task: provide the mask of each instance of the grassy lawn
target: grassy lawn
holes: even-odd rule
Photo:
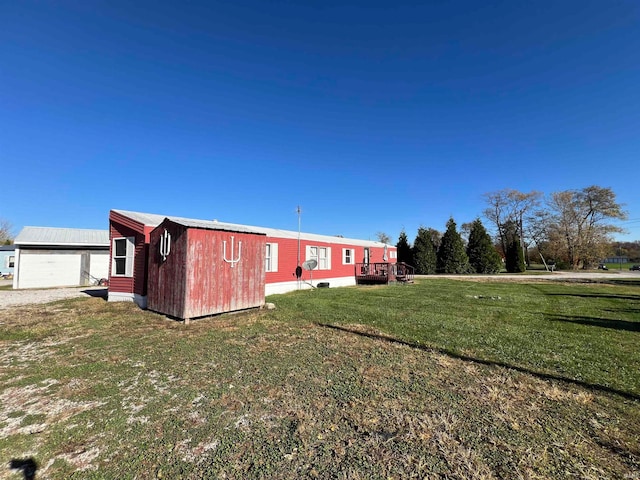
[[[320,289],[270,297],[278,309],[219,316],[184,325],[124,303],[106,303],[99,299],[79,299],[0,311],[0,458],[0,478],[25,478],[21,470],[9,470],[9,462],[32,461],[37,464],[36,478],[322,478],[368,479],[441,478],[640,478],[640,281],[600,283],[559,283],[542,278],[538,281],[464,281],[429,278],[408,286]]]

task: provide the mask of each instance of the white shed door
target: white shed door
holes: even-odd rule
[[[23,250],[19,259],[19,281],[18,288],[42,288],[64,286],[76,286],[81,284],[81,254],[69,253],[70,254],[56,253],[47,254],[33,253],[29,253]]]

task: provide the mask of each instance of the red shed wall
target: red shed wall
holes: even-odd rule
[[[260,306],[264,304],[265,292],[265,251],[266,237],[262,235],[212,230],[188,229],[188,237],[186,295],[185,309],[183,318],[191,318]],[[226,259],[232,259],[231,247],[232,237],[234,244],[234,258],[238,257],[239,242],[242,242],[240,260],[232,266],[223,259],[223,242],[226,241]]]
[[[187,228],[168,222],[164,222],[150,234],[149,250],[148,309],[178,318],[184,318],[187,291],[186,280],[188,241]],[[164,261],[160,255],[159,240],[164,233],[165,228],[171,235],[171,248],[170,253]]]

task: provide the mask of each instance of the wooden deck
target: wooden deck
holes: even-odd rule
[[[371,263],[367,264],[361,263],[356,264],[355,268],[356,284],[386,284],[399,282],[406,283],[413,283],[414,279],[414,268],[408,264],[402,263],[393,264],[384,262],[386,263]]]

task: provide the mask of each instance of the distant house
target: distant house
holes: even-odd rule
[[[0,274],[7,275],[11,275],[14,273],[15,255],[15,245],[4,245],[0,247]]]
[[[15,260],[13,289],[42,288],[91,285],[98,279],[108,277],[109,259],[109,230],[96,230],[29,226],[24,228],[15,239]]]
[[[397,262],[397,247],[374,241],[361,240],[206,220],[200,220],[121,210],[111,210],[109,220],[111,248],[111,263],[109,269],[109,301],[133,301],[142,307],[179,317],[178,312],[192,311],[193,295],[198,295],[197,301],[206,302],[210,312],[230,311],[265,302],[263,296],[312,287],[322,283],[332,287],[356,285],[358,274],[366,273],[369,280],[379,278],[394,280],[394,267]],[[314,265],[310,271],[300,268],[308,260],[307,267]],[[229,306],[219,311],[217,302]],[[201,309],[198,314],[210,314]],[[260,294],[259,300],[254,295],[255,291]],[[215,295],[223,296],[214,302]],[[378,268],[379,264],[388,268]]]

